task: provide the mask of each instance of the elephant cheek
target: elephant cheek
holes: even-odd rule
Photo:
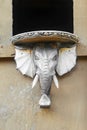
[[[39,81],[40,79],[41,92],[41,94],[44,94],[49,95],[50,93],[52,81],[52,76],[48,77],[40,76]]]

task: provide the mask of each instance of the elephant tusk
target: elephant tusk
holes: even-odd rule
[[[39,78],[38,75],[36,75],[32,83],[32,88],[34,88],[37,83]]]
[[[56,75],[53,76],[53,80],[54,82],[56,87],[59,88],[59,85],[58,80],[56,76]]]

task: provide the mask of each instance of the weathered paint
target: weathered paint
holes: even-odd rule
[[[5,45],[1,44],[0,47],[0,58],[13,57],[14,57],[15,51],[14,46],[10,44],[9,45]],[[77,56],[86,56],[87,54],[87,46],[80,44],[77,46]]]

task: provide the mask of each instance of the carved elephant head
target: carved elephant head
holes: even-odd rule
[[[76,40],[78,40],[73,38],[74,37],[73,33],[68,35],[73,36],[72,38],[73,40],[71,40],[66,42],[65,43],[63,38],[63,43],[62,41],[57,40],[55,42],[50,40],[49,41],[48,43],[47,40],[43,40],[42,42],[37,41],[36,45],[34,40],[34,42],[32,45],[32,46],[28,44],[22,45],[24,44],[20,41],[24,40],[21,38],[17,39],[15,38],[19,36],[18,35],[14,38],[16,41],[13,40],[16,46],[15,51],[16,51],[15,55],[15,59],[17,67],[17,69],[21,71],[22,73],[23,74],[28,76],[32,78],[34,78],[32,85],[32,88],[36,85],[38,80],[39,80],[41,88],[41,97],[39,103],[40,106],[43,107],[47,107],[51,105],[51,101],[49,96],[50,94],[50,92],[52,81],[53,80],[57,88],[59,87],[58,80],[56,76],[56,74],[60,75],[61,76],[66,73],[70,71],[76,64],[76,42],[78,41],[73,41]],[[65,40],[68,39],[65,34],[65,37],[64,36],[62,37],[65,38]],[[25,37],[26,37],[25,33],[24,35],[23,33],[22,36],[25,35]],[[27,32],[28,36],[29,38],[29,34]],[[52,34],[53,37],[55,35],[53,34]],[[35,35],[32,37],[35,38]],[[49,34],[51,35],[51,32]],[[57,33],[60,34],[60,32]],[[27,39],[27,38],[24,39],[28,40]],[[29,43],[31,42],[29,41],[28,41]],[[39,31],[39,33],[38,36],[40,33]],[[21,39],[23,40],[18,40]],[[59,37],[61,37],[60,35]]]

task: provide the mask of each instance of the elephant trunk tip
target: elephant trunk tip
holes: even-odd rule
[[[43,94],[40,99],[39,102],[40,107],[43,108],[50,107],[51,103],[50,97],[49,97],[45,94]]]

